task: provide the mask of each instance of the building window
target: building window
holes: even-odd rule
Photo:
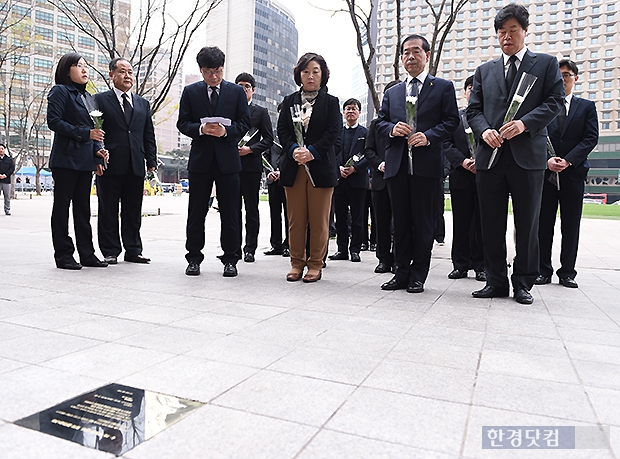
[[[35,68],[40,69],[50,69],[54,66],[53,65],[52,61],[44,59],[36,58],[34,58],[34,64]]]
[[[94,48],[95,46],[95,41],[91,38],[90,37],[78,36],[78,45],[81,46],[89,48]]]
[[[590,62],[589,67],[592,68],[596,68],[598,67],[598,63],[596,62]]]
[[[43,28],[45,27],[36,26],[35,29],[35,34],[39,36],[44,40],[53,40],[53,29]]]
[[[55,14],[47,12],[38,10],[35,13],[35,19],[39,22],[41,22],[49,24],[53,24],[54,22],[54,15]]]
[[[597,58],[598,56],[598,51],[591,51],[590,56],[592,58]]]
[[[596,93],[588,93],[588,98],[591,100],[596,100]]]
[[[601,123],[601,126],[602,130],[609,130],[610,128],[610,123],[608,122],[605,122]]]
[[[589,85],[589,89],[596,89],[597,87],[597,83],[595,82],[590,82]]]
[[[603,94],[603,98],[607,99],[611,98],[611,91],[605,91]]]
[[[612,88],[612,82],[610,81],[604,81],[603,86],[604,88],[608,89]]]
[[[604,102],[603,105],[603,109],[611,109],[611,102]]]
[[[613,60],[606,60],[605,63],[605,67],[613,67]]]
[[[607,78],[611,78],[613,75],[613,71],[609,70],[605,70],[604,73],[604,77]]]

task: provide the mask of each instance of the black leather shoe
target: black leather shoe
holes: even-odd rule
[[[476,281],[486,282],[487,280],[487,276],[485,271],[479,271],[481,272],[476,272],[476,276],[475,277]]]
[[[550,276],[538,275],[535,280],[534,283],[536,285],[542,285],[551,283],[551,278]]]
[[[140,255],[129,256],[125,255],[124,260],[126,262],[145,264],[149,264],[151,260],[139,254]]]
[[[504,297],[508,297],[509,293],[507,289],[501,289],[496,287],[488,286],[488,285],[480,290],[472,292],[472,296],[475,298],[487,298]]]
[[[282,257],[290,257],[290,250],[288,249],[284,249],[282,253]]]
[[[372,244],[372,242],[369,247],[369,250],[374,252],[375,250],[376,252],[376,244]]]
[[[236,266],[231,263],[227,263],[224,265],[223,276],[224,277],[236,277],[238,274]]]
[[[255,259],[254,254],[250,253],[251,252],[246,252],[244,255],[244,262],[246,262],[250,263],[255,261]]]
[[[368,249],[368,245],[366,244],[362,244],[360,248],[361,251],[367,251]]]
[[[534,298],[526,289],[522,288],[517,290],[514,293],[514,297],[517,302],[521,304],[526,304],[528,305],[534,303]]]
[[[92,255],[85,260],[81,262],[82,266],[93,267],[107,267],[108,263],[104,261],[99,260],[95,255]]]
[[[354,262],[361,262],[361,258],[359,254],[360,253],[351,253],[351,261]]]
[[[67,261],[64,261],[56,260],[56,264],[57,268],[61,269],[74,270],[78,270],[82,269],[82,265],[74,260],[75,259],[71,259]]]
[[[386,273],[391,272],[391,268],[388,264],[380,262],[376,267],[374,270],[375,273]]]
[[[454,269],[453,271],[448,274],[448,278],[451,279],[457,279],[466,278],[468,275],[468,271],[466,270]]]
[[[393,290],[406,289],[408,285],[407,286],[407,282],[403,281],[398,281],[395,275],[391,280],[381,285],[381,289],[384,290]]]
[[[196,276],[200,275],[200,263],[199,263],[195,261],[190,261],[187,268],[186,269],[185,274],[189,276]]]
[[[104,258],[105,262],[106,262],[110,265],[114,264],[115,265],[118,263],[117,258],[117,256],[113,256],[112,255],[108,256],[105,256]]]
[[[283,255],[283,251],[277,250],[273,248],[270,249],[270,250],[263,252],[265,256],[266,255]]]
[[[328,258],[331,260],[348,260],[349,257],[348,256],[346,252],[342,252],[338,251],[332,255],[331,254]]]
[[[408,293],[422,293],[424,290],[424,284],[420,281],[414,281],[408,285],[407,290]]]
[[[578,288],[578,285],[576,281],[571,277],[564,277],[566,278],[561,278],[559,279],[559,283],[564,286],[570,288]]]

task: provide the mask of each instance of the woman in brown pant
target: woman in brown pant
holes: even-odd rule
[[[335,160],[334,146],[342,128],[342,119],[337,98],[328,94],[326,84],[329,77],[329,71],[323,57],[314,53],[306,53],[299,60],[294,70],[294,81],[301,87],[299,91],[285,97],[278,121],[277,130],[284,154],[281,167],[280,181],[285,188],[289,223],[289,241],[291,260],[291,269],[286,277],[288,281],[296,281],[302,278],[304,268],[307,267],[307,273],[303,278],[303,282],[315,282],[321,279],[323,260],[327,250],[330,206],[333,189],[337,182],[337,166]],[[302,124],[303,142],[298,141],[295,130],[295,123]],[[310,253],[306,255],[306,237],[308,227],[310,231]]]

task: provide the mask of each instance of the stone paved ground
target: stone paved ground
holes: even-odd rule
[[[144,254],[154,259],[150,265],[120,264],[103,269],[86,268],[76,273],[54,268],[49,225],[51,196],[12,201],[13,216],[0,218],[0,458],[101,458],[113,456],[14,425],[14,421],[112,381],[204,402],[208,405],[123,456],[129,458],[302,458],[620,458],[620,221],[583,220],[577,291],[554,284],[533,288],[535,303],[527,308],[510,299],[474,300],[469,293],[483,285],[471,278],[453,281],[445,277],[451,269],[448,245],[436,248],[425,293],[383,292],[379,287],[390,276],[374,274],[374,253],[362,252],[362,263],[330,262],[320,283],[287,283],[288,259],[261,255],[268,247],[268,207],[261,202],[262,228],[255,264],[240,263],[238,278],[223,278],[218,259],[218,213],[208,214],[206,258],[200,278],[185,277],[184,241],[187,195],[146,198],[144,209],[162,214],[143,219]],[[607,450],[497,452],[481,449],[482,425],[562,426],[612,426]]]

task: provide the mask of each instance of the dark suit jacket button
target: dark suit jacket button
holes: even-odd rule
[[[76,140],[78,141],[82,141],[82,137],[80,136],[76,136]]]
[[[132,131],[128,130],[128,134],[131,134],[131,132]]]

